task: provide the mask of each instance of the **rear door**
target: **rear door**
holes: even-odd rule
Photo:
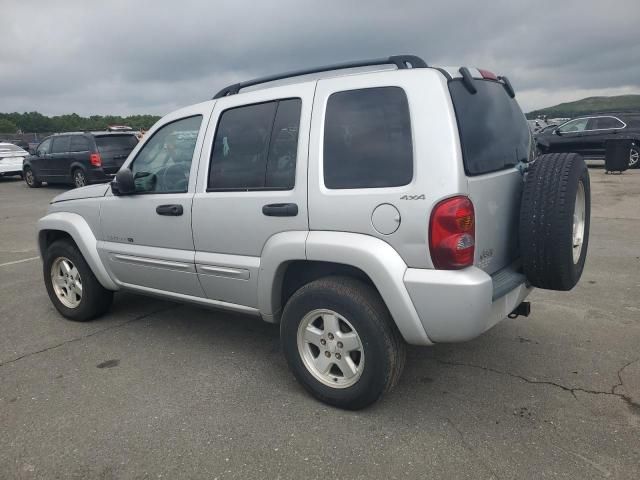
[[[115,174],[121,167],[128,156],[138,143],[137,137],[132,134],[111,134],[107,135],[96,135],[95,138],[97,149],[102,161],[102,168],[105,173],[109,175]]]
[[[569,152],[582,153],[584,149],[584,135],[590,120],[590,118],[580,118],[567,122],[559,127],[554,134],[551,151],[554,152]]]
[[[457,120],[464,166],[467,177],[469,195],[475,207],[476,231],[475,264],[490,274],[504,268],[518,258],[518,232],[522,182],[522,174],[515,168],[519,162],[526,162],[530,157],[532,150],[531,134],[524,116],[515,99],[510,98],[502,84],[491,80],[473,80],[478,92],[471,94],[460,80],[452,80],[449,85]]]
[[[585,134],[585,146],[583,152],[584,155],[603,157],[605,152],[605,144],[608,139],[615,139],[620,131],[624,130],[625,124],[614,116],[599,116],[591,119],[587,127]]]
[[[202,286],[208,299],[253,308],[257,307],[257,280],[263,248],[269,239],[280,232],[306,232],[308,228],[307,205],[307,164],[309,129],[315,82],[309,82],[285,87],[271,88],[217,99],[203,150],[203,161],[193,205],[193,227],[196,266]]]

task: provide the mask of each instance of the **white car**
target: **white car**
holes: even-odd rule
[[[3,176],[22,175],[23,159],[29,155],[29,153],[20,147],[10,143],[0,142],[0,177]]]

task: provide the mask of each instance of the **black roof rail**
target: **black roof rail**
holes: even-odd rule
[[[260,84],[293,77],[336,70],[363,67],[381,65],[396,65],[398,69],[419,68],[427,68],[428,66],[422,58],[414,55],[397,55],[384,58],[347,62],[292,71],[258,78],[230,85],[219,91],[213,98],[214,99],[236,94],[243,88]]]

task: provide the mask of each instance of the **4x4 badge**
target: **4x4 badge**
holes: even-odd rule
[[[425,194],[420,194],[422,195],[404,195],[399,198],[402,200],[425,200]]]

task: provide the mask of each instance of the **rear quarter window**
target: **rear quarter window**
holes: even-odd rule
[[[408,101],[404,89],[397,87],[377,87],[332,93],[327,102],[324,135],[323,166],[325,186],[330,189],[380,188],[408,185],[413,177],[413,151]]]
[[[531,133],[523,113],[515,100],[509,96],[501,83],[489,80],[473,80],[478,92],[472,95],[460,80],[449,81],[449,88],[457,119],[465,171],[468,176],[480,175],[512,167],[522,161],[528,161],[531,149]]]

